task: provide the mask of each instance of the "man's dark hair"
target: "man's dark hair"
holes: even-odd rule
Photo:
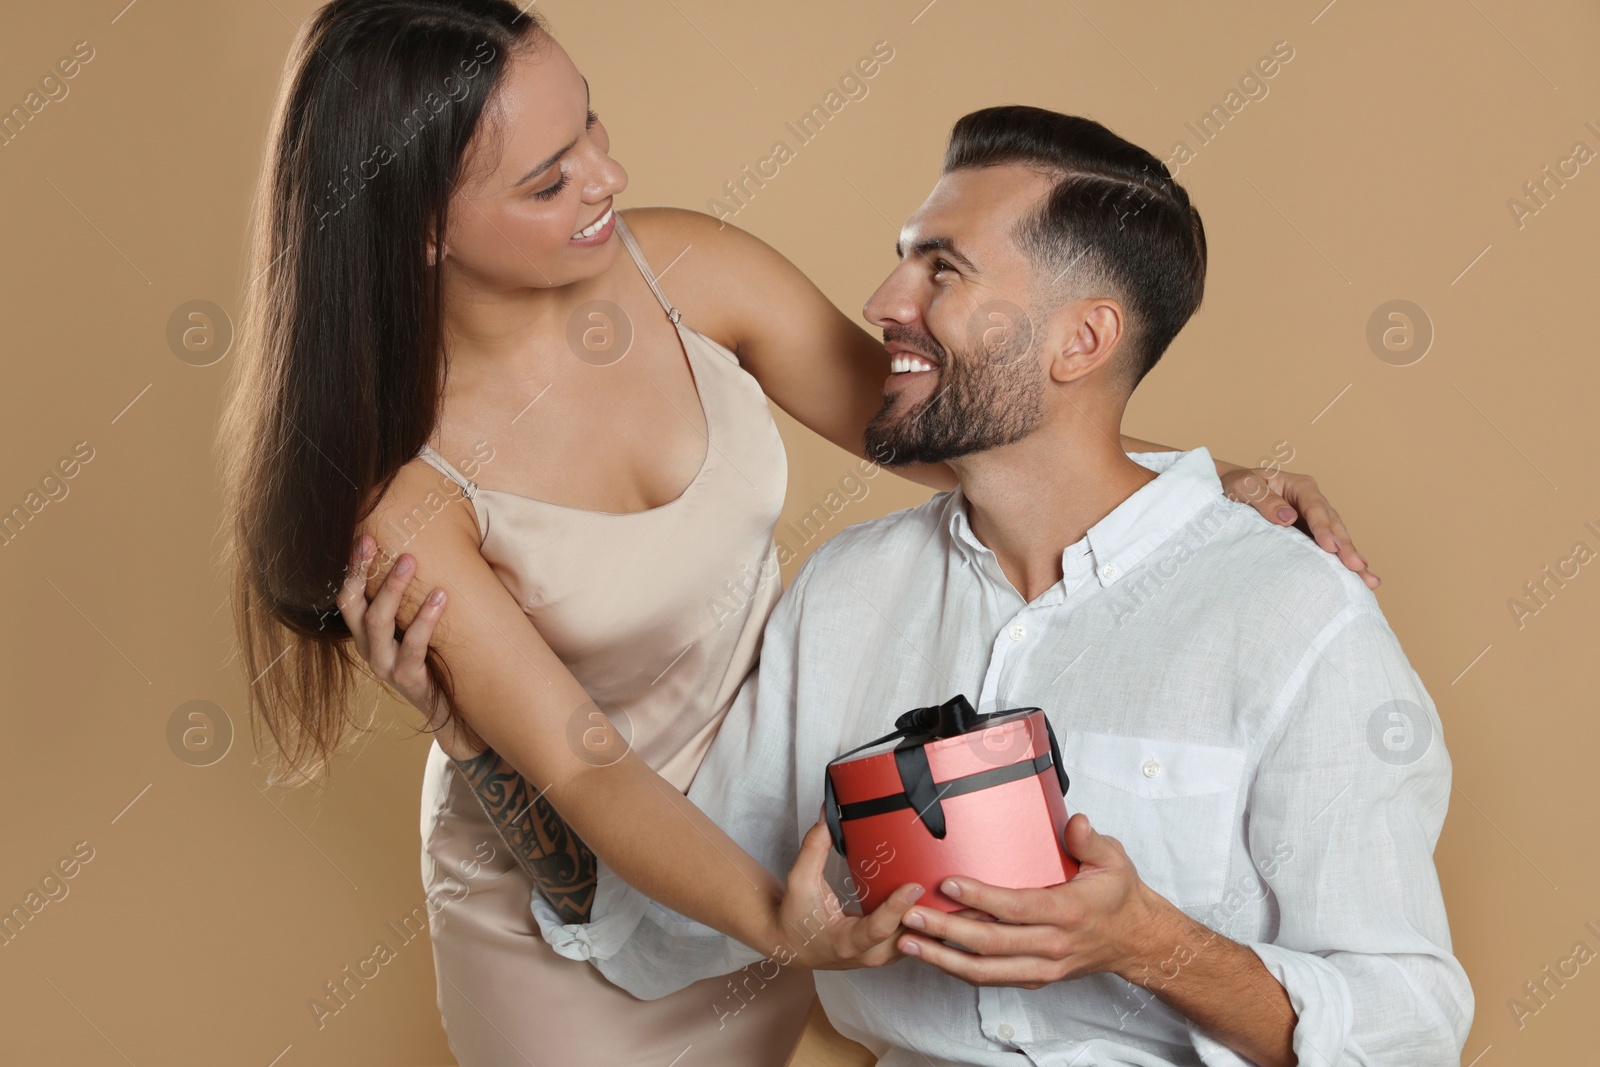
[[[1131,320],[1123,343],[1131,349],[1123,364],[1131,388],[1149,372],[1202,301],[1206,268],[1206,241],[1200,215],[1161,160],[1090,119],[1027,106],[999,106],[972,112],[955,122],[945,156],[942,171],[1016,164],[1053,174],[1056,183],[1038,210],[1019,220],[1013,237],[1033,262],[1051,299],[1065,288],[1077,295],[1113,296],[1123,304]]]

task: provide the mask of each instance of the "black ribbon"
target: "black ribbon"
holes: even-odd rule
[[[826,766],[829,773],[833,765],[871,747],[898,740],[893,754],[904,792],[843,806],[838,803],[831,774],[825,773],[825,816],[836,852],[846,854],[842,822],[904,808],[913,808],[934,839],[943,839],[947,832],[940,797],[960,795],[1032,775],[1054,765],[1063,796],[1070,784],[1061,760],[1058,742],[1048,718],[1044,717],[1051,751],[1046,755],[952,780],[941,785],[934,781],[924,746],[931,741],[958,736],[992,725],[1001,718],[1041,710],[1031,707],[1006,709],[984,714],[977,713],[965,696],[959,694],[943,704],[913,709],[897,717],[894,731],[837,756]]]

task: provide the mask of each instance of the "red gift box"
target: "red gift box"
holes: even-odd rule
[[[1067,813],[1063,798],[1069,783],[1050,722],[1039,708],[1015,708],[979,715],[960,694],[943,705],[914,709],[898,717],[895,731],[834,758],[826,768],[824,811],[836,850],[846,858],[864,911],[870,912],[897,887],[915,881],[926,889],[918,904],[953,913],[965,906],[937,890],[945,876],[961,875],[1006,888],[1039,888],[1060,884],[1077,874],[1078,864],[1062,845]],[[894,749],[861,757],[857,753],[894,741]]]

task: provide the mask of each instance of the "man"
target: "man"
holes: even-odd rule
[[[890,730],[897,714],[966,693],[981,710],[1040,705],[1052,721],[1071,780],[1065,845],[1082,863],[1077,877],[1057,888],[1005,891],[960,876],[938,887],[970,909],[956,915],[914,906],[897,944],[907,957],[881,969],[817,972],[817,990],[834,1025],[893,1064],[1457,1064],[1474,1002],[1452,946],[1431,854],[1446,811],[1451,773],[1437,712],[1364,583],[1308,540],[1225,498],[1206,450],[1126,456],[1116,444],[1127,398],[1201,302],[1207,250],[1199,215],[1156,158],[1091,121],[1026,107],[979,110],[956,123],[938,185],[901,231],[899,264],[864,308],[896,358],[882,410],[868,429],[869,446],[888,464],[950,461],[961,485],[917,507],[847,529],[812,554],[771,617],[760,658],[688,794],[772,871],[829,863],[836,885],[848,874],[816,824],[828,760]],[[639,896],[605,874],[591,926],[558,928],[545,908],[545,936],[634,994],[652,998],[758,957]],[[729,981],[731,993],[758,996],[767,960]],[[743,999],[710,1008],[732,1017]]]

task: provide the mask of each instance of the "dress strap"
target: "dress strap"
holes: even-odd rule
[[[681,313],[668,300],[659,286],[636,241],[620,213],[614,212],[617,231],[652,291],[674,324],[678,324]]]
[[[476,482],[464,476],[439,453],[429,445],[424,444],[418,452],[419,457],[462,488],[464,495],[470,500],[474,498],[478,487]]]

